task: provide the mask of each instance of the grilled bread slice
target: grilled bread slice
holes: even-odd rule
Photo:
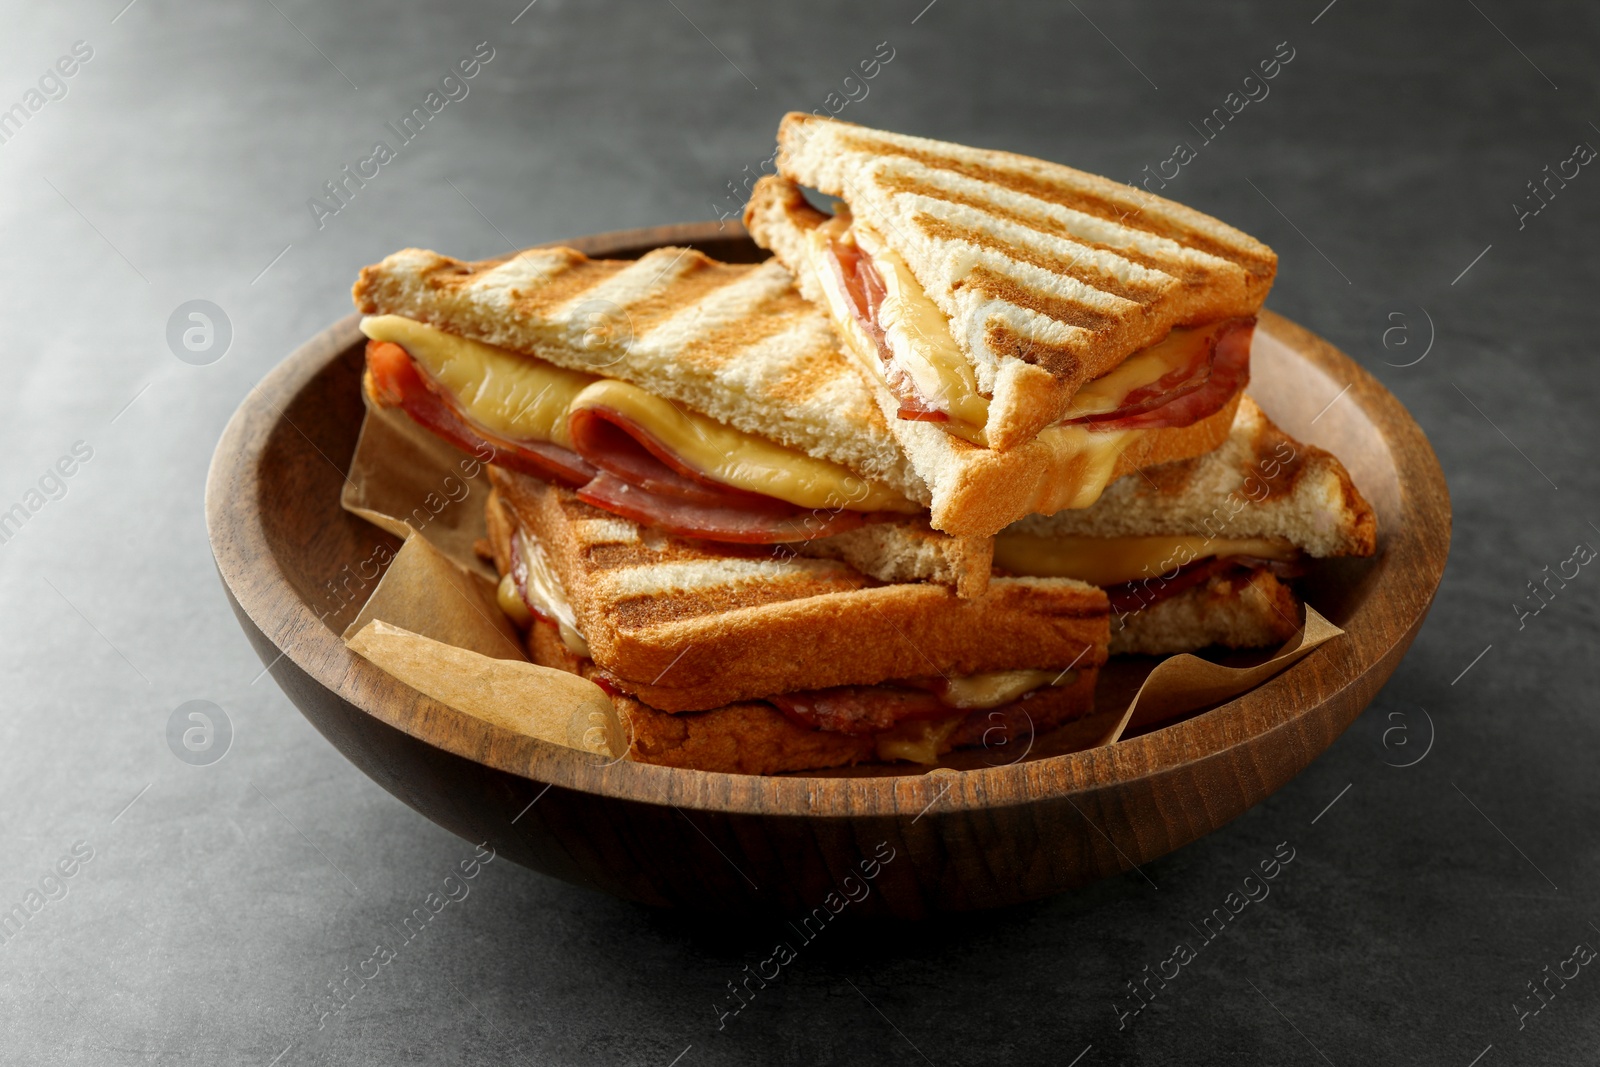
[[[1107,599],[1099,589],[1070,579],[1014,578],[995,580],[981,598],[959,599],[946,587],[930,583],[883,584],[838,561],[792,556],[766,548],[717,545],[672,537],[588,506],[570,491],[490,466],[497,499],[513,523],[535,539],[547,556],[593,661],[628,694],[664,712],[697,711],[778,694],[916,678],[966,676],[995,671],[1085,669],[1103,663],[1109,628]]]
[[[735,428],[841,465],[925,504],[928,496],[897,446],[871,396],[848,365],[826,321],[794,290],[791,277],[776,262],[752,266],[720,263],[693,249],[665,247],[632,261],[591,259],[571,248],[534,248],[503,259],[466,262],[418,249],[401,250],[362,270],[353,290],[354,305],[365,315],[399,314],[444,331],[535,357],[564,368],[625,380]]]
[[[1277,644],[1293,634],[1301,622],[1300,601],[1271,570],[1296,571],[1306,557],[1371,556],[1377,549],[1376,515],[1336,456],[1286,435],[1248,396],[1243,399],[1227,442],[1208,455],[1152,467],[1114,482],[1091,508],[1023,519],[996,537],[996,561],[1002,573],[1082,576],[1108,588],[1113,603],[1111,651],[1168,654],[1217,645],[1241,648]]]
[[[789,719],[770,703],[746,700],[703,712],[668,714],[622,692],[611,693],[630,760],[667,766],[724,773],[771,774],[848,766],[856,763],[915,758],[924,762],[957,748],[988,747],[1010,759],[1036,735],[1091,712],[1096,669],[1074,671],[1070,682],[1039,691],[1021,704],[1001,710],[977,710],[948,723],[909,722],[891,731],[868,735],[813,729]],[[535,619],[526,643],[533,662],[592,678],[603,675],[593,662],[567,649],[554,625]]]
[[[910,511],[927,502],[927,490],[909,466],[873,398],[849,363],[824,317],[793,289],[790,276],[775,261],[757,266],[721,264],[692,249],[664,247],[636,261],[593,260],[569,248],[545,248],[498,260],[470,263],[411,248],[364,269],[354,289],[355,305],[368,314],[401,316],[440,330],[569,369],[623,380],[739,430],[846,468],[907,498]],[[839,559],[884,582],[929,581],[955,586],[962,597],[980,595],[989,580],[989,539],[949,537],[931,528],[924,514],[880,522],[811,543],[804,552]]]
[[[865,384],[873,391],[886,424],[929,493],[932,526],[955,536],[983,537],[993,534],[1025,516],[1081,508],[1093,502],[1102,486],[1144,467],[1205,454],[1226,440],[1239,403],[1237,395],[1214,414],[1183,427],[1101,433],[1074,426],[1051,426],[1009,449],[981,447],[948,432],[937,423],[898,418],[901,401],[887,388],[875,370],[879,360],[877,346],[853,315],[841,309],[831,314],[832,322],[852,353]],[[822,229],[828,217],[808,205],[796,186],[782,179],[764,178],[757,184],[747,209],[746,221],[756,239],[795,270],[800,291],[823,307],[830,307],[830,294],[822,287],[815,262],[824,246]]]
[[[1162,535],[1190,535],[1210,539],[1287,538],[1311,557],[1370,556],[1376,551],[1376,516],[1338,459],[1321,448],[1298,441],[1279,428],[1249,396],[1243,397],[1226,441],[1206,455],[1154,466],[1112,482],[1095,505],[1084,509],[1027,517],[1010,527],[1005,534],[1070,535],[1110,538]]]
[[[1179,326],[1252,315],[1261,307],[1276,272],[1276,256],[1267,246],[1207,215],[1121,183],[1038,159],[880,131],[803,113],[790,113],[779,126],[777,171],[784,177],[845,201],[855,226],[901,259],[925,294],[947,319],[956,346],[969,362],[980,393],[991,398],[986,429],[991,448],[1013,448],[1066,415],[1077,389]]]

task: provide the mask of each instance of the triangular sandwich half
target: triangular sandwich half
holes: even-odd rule
[[[931,491],[934,525],[963,533],[990,532],[1023,515],[1089,505],[1111,479],[1144,466],[1201,454],[1221,443],[1246,380],[1253,322],[1276,273],[1276,257],[1268,247],[1206,215],[1113,181],[1026,157],[883,132],[795,113],[779,127],[779,172],[757,183],[744,217],[751,234],[796,273],[802,292],[825,309],[878,393],[892,429]],[[810,207],[798,186],[811,186],[843,203],[834,217]]]
[[[931,762],[954,747],[1008,744],[1090,711],[1098,668],[1105,660],[1109,624],[1105,594],[1084,583],[1062,578],[996,578],[981,597],[963,599],[937,583],[880,583],[841,563],[792,556],[767,546],[718,545],[676,537],[591,506],[567,488],[491,465],[494,492],[487,507],[490,546],[501,575],[500,600],[507,613],[529,627],[528,649],[536,663],[585,674],[612,694],[633,759],[673,766],[742,773],[772,773],[893,759]]]

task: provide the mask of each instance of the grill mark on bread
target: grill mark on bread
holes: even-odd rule
[[[1059,322],[1096,332],[1113,329],[1120,325],[1121,320],[1116,316],[1078,302],[1041,292],[989,268],[980,266],[973,269],[966,280],[957,283],[956,288],[970,287],[988,297],[1017,305]]]
[[[1082,363],[1075,351],[1067,346],[1045,342],[1019,333],[998,319],[991,319],[986,323],[985,341],[993,351],[1003,356],[1009,356],[1040,367],[1058,379],[1069,380],[1082,376]],[[967,443],[956,441],[958,445]]]
[[[793,360],[780,378],[768,384],[766,392],[774,402],[802,403],[810,400],[836,380],[841,373],[856,373],[848,365],[846,357],[831,345],[819,344]],[[871,426],[887,426],[876,404],[864,409],[863,417]]]
[[[932,629],[933,655],[899,629],[915,622],[905,613],[920,609],[921,618],[939,618],[938,604],[960,615],[969,610],[941,596],[922,596],[928,586],[885,584],[836,561],[782,558],[771,547],[714,545],[646,531],[633,543],[585,539],[579,527],[601,514],[568,491],[490,466],[489,475],[510,520],[543,544],[574,608],[580,628],[612,676],[631,679],[647,700],[669,710],[689,711],[813,685],[856,684],[943,672],[961,674],[1035,664],[991,661],[1015,656],[1017,649],[1050,648],[1061,666],[1077,657],[1081,669],[1103,663],[1108,610],[1104,596],[1089,587],[1049,580],[998,581],[981,618],[951,624],[974,627],[965,637]],[[828,644],[828,636],[843,627],[878,634],[860,649]],[[748,671],[771,688],[754,692]],[[730,680],[728,655],[739,661]],[[848,676],[856,668],[874,675]]]
[[[1139,205],[1109,195],[1099,196],[1017,170],[966,161],[957,157],[851,133],[840,138],[848,148],[868,154],[906,157],[935,169],[948,170],[1133,229],[1167,238],[1240,266],[1253,275],[1268,275],[1275,267],[1260,257],[1223,243],[1197,229],[1158,215],[1144,215]]]
[[[748,313],[736,316],[720,326],[699,335],[694,344],[684,346],[675,354],[680,362],[703,369],[713,370],[739,361],[741,354],[792,327],[797,315],[807,310],[798,303],[803,300],[797,293],[785,292],[764,297],[751,306]]]
[[[1224,442],[1223,449],[1238,449],[1237,466],[1247,485],[1265,485],[1265,495],[1247,494],[1243,486],[1238,491],[1241,496],[1247,496],[1253,505],[1293,496],[1311,461],[1319,457],[1333,458],[1314,446],[1294,441],[1271,423],[1263,419],[1250,427],[1248,442],[1238,443],[1238,428],[1232,434],[1234,441]],[[1158,493],[1167,496],[1181,496],[1191,492],[1200,472],[1213,458],[1209,454],[1149,467],[1143,472],[1147,484]],[[1283,458],[1280,449],[1287,442],[1294,452],[1288,459]]]
[[[887,173],[879,175],[878,184],[890,193],[920,196],[974,209],[1046,235],[1070,241],[1091,250],[1112,255],[1143,267],[1165,273],[1184,285],[1199,286],[1207,284],[1216,272],[1199,265],[1176,258],[1162,258],[1131,247],[1114,245],[1093,240],[1075,231],[1067,224],[1048,216],[1007,206],[975,194],[945,188],[926,181],[900,174]]]
[[[668,320],[680,311],[702,302],[718,289],[738,281],[747,275],[749,268],[733,265],[715,264],[695,252],[699,261],[685,257],[691,264],[688,269],[676,273],[669,268],[665,276],[643,296],[623,309],[631,323],[635,338],[646,336],[653,327]]]
[[[840,592],[848,592],[862,586],[852,583],[820,583],[812,581],[766,581],[759,583],[745,583],[688,590],[673,590],[667,593],[614,600],[606,606],[620,632],[641,635],[662,626],[730,612]],[[659,680],[650,684],[671,684],[670,680]]]
[[[1161,296],[1165,287],[1159,284],[1144,284],[1125,282],[1100,269],[1093,263],[1064,261],[1009,242],[974,228],[961,226],[922,213],[915,216],[915,222],[924,234],[937,240],[969,243],[1053,274],[1070,277],[1091,287],[1143,306],[1149,306]]]
[[[793,307],[793,333],[717,360],[691,361],[681,356],[704,345],[708,333],[737,318],[756,318],[752,306],[764,296],[793,290],[793,279],[778,263],[714,265],[701,252],[672,247],[634,261],[589,260],[571,249],[533,250],[522,259],[464,262],[423,250],[405,249],[363,269],[352,293],[358,310],[367,314],[396,314],[452,334],[546,360],[559,366],[621,378],[682,407],[883,483],[913,499],[925,500],[929,492],[899,448],[868,387],[841,351],[835,380],[820,392],[804,389],[781,401],[768,393],[769,384],[781,379],[797,356],[818,345],[840,345],[825,317],[797,292],[773,308]],[[648,319],[629,306],[634,344],[624,347],[612,337],[602,359],[586,344],[585,329],[629,322],[620,316],[596,323],[574,313],[588,300],[608,297],[619,305],[631,305],[654,290],[680,288],[679,271],[687,271],[678,302],[694,287],[693,302],[658,322],[663,305]],[[559,283],[566,300],[560,302],[542,289]]]
[[[574,299],[611,277],[628,264],[611,261],[589,260],[576,253],[568,257],[569,267],[546,279],[541,279],[527,287],[517,286],[511,290],[511,295],[530,310],[542,313]],[[482,265],[460,264],[461,268],[477,269],[443,269],[436,274],[438,287],[456,290],[468,290],[481,287],[488,274],[514,260],[508,259]]]

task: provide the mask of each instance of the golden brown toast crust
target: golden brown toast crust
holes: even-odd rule
[[[668,714],[623,693],[612,696],[628,746],[626,758],[646,763],[724,773],[770,774],[846,766],[876,760],[875,738],[812,729],[796,724],[768,703],[746,701],[707,711]],[[1081,671],[1074,683],[1044,690],[1007,712],[974,711],[941,746],[941,752],[987,744],[1009,746],[1031,733],[1041,732],[1091,712],[1097,669]],[[527,639],[533,662],[593,678],[597,671],[592,662],[571,654],[551,625],[536,621]]]
[[[997,670],[1099,666],[1109,634],[1108,601],[1100,589],[1066,579],[997,579],[982,597],[962,600],[946,587],[927,583],[883,585],[839,562],[775,557],[769,548],[753,546],[747,551],[662,535],[583,504],[572,492],[490,466],[490,479],[515,522],[544,545],[596,662],[641,700],[666,711],[702,710],[772,694],[915,677],[967,675]]]
[[[998,448],[1008,448],[1064,416],[1077,389],[1177,326],[1253,314],[1261,307],[1276,271],[1276,255],[1265,245],[1207,215],[1131,186],[1038,159],[874,130],[826,118],[793,112],[780,125],[778,171],[785,178],[847,201],[858,225],[869,226],[905,259],[933,301],[952,319],[953,332],[986,387],[1017,362],[1042,371],[1009,397],[1051,397],[1044,409],[1011,407],[998,392],[989,419],[989,439]]]
[[[1072,461],[1055,446],[1048,430],[1008,449],[978,447],[948,433],[935,424],[897,419],[899,401],[869,368],[878,362],[877,346],[854,321],[830,320],[853,355],[853,366],[876,398],[889,428],[906,452],[921,481],[931,489],[931,525],[953,536],[986,537],[1031,514],[1053,514],[1070,505],[1073,486],[1065,477]],[[765,178],[759,182],[745,213],[752,234],[798,274],[800,291],[826,311],[829,307],[806,252],[807,235],[823,217],[806,203],[793,183]],[[1221,410],[1188,426],[1138,431],[1138,438],[1119,458],[1111,476],[1117,478],[1148,466],[1203,455],[1227,439],[1243,389]],[[1032,368],[1002,386],[1016,392],[1018,409],[1039,401],[1042,371]]]
[[[470,262],[410,248],[363,268],[351,294],[358,310],[366,314],[393,314],[572,369],[625,380],[734,427],[839,464],[926,504],[926,491],[910,471],[869,392],[862,387],[826,320],[793,288],[792,279],[777,263],[726,265],[688,248],[660,248],[635,261],[593,260],[570,248],[541,248],[498,259]]]
[[[1034,514],[1051,515],[1066,507],[1057,475],[1063,464],[1052,452],[1047,435],[1006,452],[978,448],[956,438],[948,438],[954,476],[937,482],[931,520],[937,528],[967,536],[991,535],[1023,517]],[[1143,432],[1119,457],[1111,475],[1113,481],[1150,466],[1210,453],[1226,440],[1242,397],[1242,392],[1214,414],[1187,426]]]
[[[1146,467],[1138,476],[1127,476],[1110,485],[1095,506],[1050,516],[1034,515],[1017,522],[1011,529],[1038,536],[1063,535],[1106,537],[1165,535],[1192,535],[1211,538],[1286,537],[1312,556],[1370,556],[1376,551],[1376,515],[1337,458],[1319,447],[1295,440],[1274,424],[1249,396],[1245,396],[1226,441],[1206,455]]]

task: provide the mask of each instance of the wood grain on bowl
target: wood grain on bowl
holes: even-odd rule
[[[360,769],[428,818],[533,869],[637,901],[717,912],[824,913],[849,889],[851,914],[913,917],[1037,899],[1145,863],[1218,828],[1280,788],[1339,736],[1386,682],[1420,626],[1442,575],[1450,537],[1449,500],[1439,464],[1421,431],[1394,397],[1353,361],[1308,331],[1272,313],[1261,315],[1250,392],[1287,432],[1337,453],[1379,515],[1379,555],[1319,567],[1309,598],[1347,633],[1260,687],[1214,710],[1112,746],[1009,765],[894,777],[757,777],[686,771],[610,759],[502,730],[426,698],[347,650],[338,635],[356,614],[398,541],[339,507],[340,488],[361,421],[362,340],[353,315],[306,342],[245,398],[217,446],[207,484],[207,521],[216,562],[242,627],[279,684],[312,723]],[[634,257],[663,244],[689,244],[725,260],[752,261],[764,256],[736,227],[705,223],[595,236],[567,242],[593,256]]]

